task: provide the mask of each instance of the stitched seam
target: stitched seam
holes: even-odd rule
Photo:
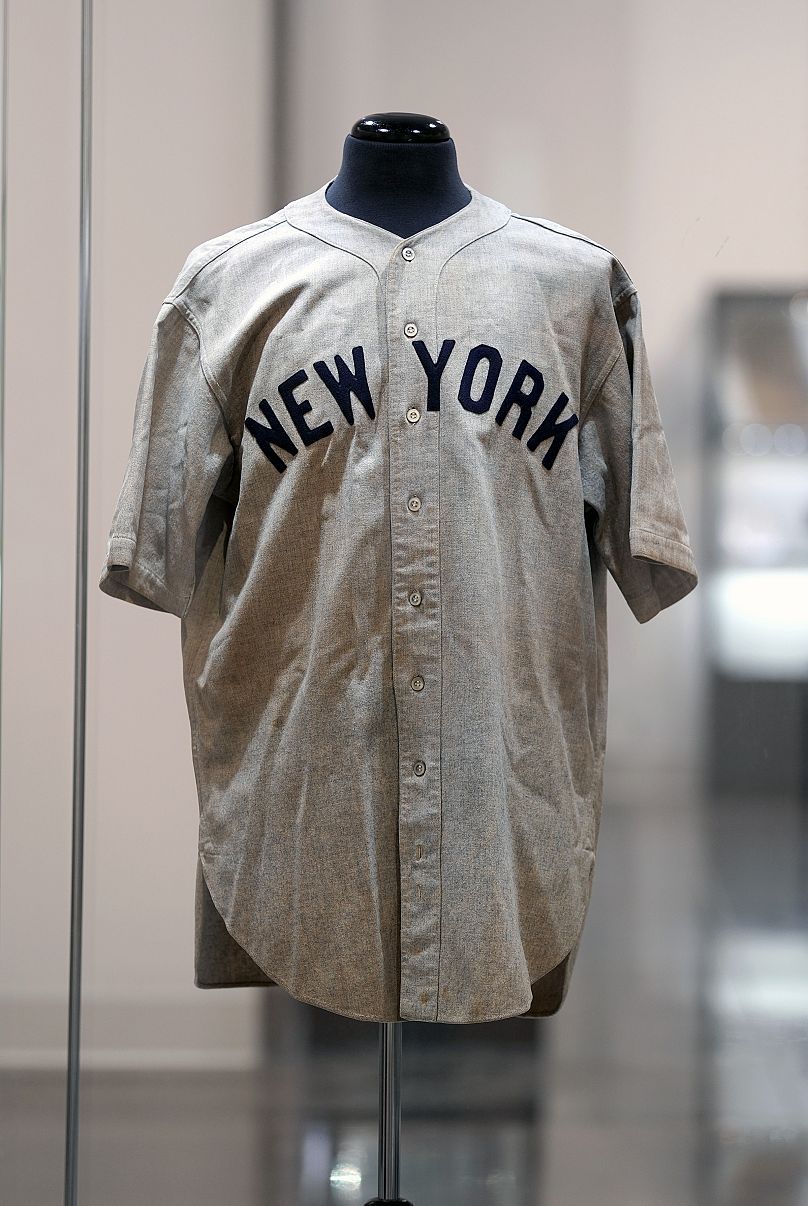
[[[169,295],[165,300],[171,302],[179,298],[188,289],[199,274],[223,255],[253,238],[269,232],[287,221],[285,207],[282,216],[270,225],[264,225],[269,219],[264,219],[259,229],[253,231],[233,241],[223,248],[213,254],[203,263],[199,267],[178,293]]]
[[[631,282],[612,300],[615,307],[621,303],[624,299],[637,291],[636,284],[631,280],[628,271],[622,262],[611,249],[581,234],[558,230],[538,218],[512,212],[512,216],[531,223],[538,226],[552,234],[575,241],[579,241],[604,251],[618,264]]]
[[[615,259],[627,276],[629,275],[625,267],[611,249],[581,234],[558,230],[538,218],[513,212],[512,216],[539,226],[547,231],[560,237],[582,242],[604,251]]]
[[[126,566],[128,572],[134,568],[137,575],[143,578],[148,582],[159,587],[168,596],[170,592],[165,581],[143,566],[139,565],[134,567]],[[130,583],[130,589],[137,589]]]
[[[635,524],[631,528],[636,532],[642,532],[653,537],[658,540],[668,543],[674,544],[689,552],[693,552],[688,544],[675,538],[664,535],[646,527]]]
[[[584,421],[590,407],[605,384],[612,370],[615,366],[621,355],[622,348],[618,348],[613,357],[607,364],[600,377],[590,389],[581,407],[580,422]],[[613,308],[617,311],[626,300],[637,293],[636,285],[631,284],[624,289],[613,302]]]
[[[499,232],[509,223],[512,215],[509,210],[508,215],[504,217],[502,223],[496,227],[471,236],[461,246],[456,248],[448,254],[439,267],[436,279],[436,298],[441,276],[446,266],[454,256],[464,251],[475,242]]]
[[[127,580],[133,568],[136,575],[141,577],[149,584],[157,587],[167,600],[173,600],[174,598],[166,582],[141,564],[134,566],[127,566]],[[183,609],[182,616],[184,617],[188,610],[193,594],[193,587],[191,593],[183,597]],[[133,583],[128,581],[129,588],[137,593],[137,588]],[[127,541],[132,539],[126,536]]]
[[[619,358],[622,350],[618,349],[602,371],[599,379],[597,379],[587,395],[585,400],[581,407],[580,421],[582,425],[588,414],[590,408],[605,385]]]
[[[205,381],[220,411],[223,423],[230,442],[234,449],[238,446],[230,431],[225,412],[224,395],[211,370],[204,350],[200,325],[185,301],[168,299],[166,303],[171,305],[178,311],[195,333],[198,343],[200,364]]]
[[[344,246],[323,234],[314,232],[291,224],[294,229],[329,246],[352,256],[367,264],[378,280],[381,284],[381,275],[374,262],[358,251]],[[393,251],[388,260],[388,264],[400,248]],[[402,238],[401,245],[405,245],[407,240]]]

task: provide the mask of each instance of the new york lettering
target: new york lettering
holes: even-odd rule
[[[325,360],[314,361],[313,368],[335,402],[344,419],[352,427],[354,423],[353,397],[359,402],[370,420],[376,415],[367,378],[363,346],[357,345],[352,349],[353,369],[340,354],[335,354],[336,376]],[[502,370],[503,356],[495,346],[483,343],[470,348],[459,386],[457,400],[466,411],[477,414],[487,413],[493,405]],[[510,434],[520,442],[544,389],[544,375],[527,360],[522,359],[497,408],[494,419],[501,428],[513,407],[518,412]],[[271,464],[282,474],[287,465],[276,450],[295,457],[298,448],[280,418],[265,397],[258,404],[267,424],[248,416],[245,425]],[[294,396],[310,378],[305,370],[299,369],[277,387],[287,414],[304,448],[333,433],[334,427],[329,419],[313,428],[305,419],[313,408],[308,399]],[[568,431],[579,422],[576,413],[560,422],[558,417],[569,399],[563,390],[526,441],[526,448],[532,452],[543,442],[551,441],[541,461],[546,470],[551,468]],[[438,411],[441,406],[441,379],[457,341],[445,338],[437,358],[433,360],[423,340],[413,340],[411,344],[423,369],[426,382],[426,411]],[[476,398],[472,394],[472,385],[480,364],[485,365],[483,386]]]

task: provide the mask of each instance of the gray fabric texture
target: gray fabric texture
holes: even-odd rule
[[[699,580],[648,366],[638,289],[612,251],[551,220],[523,215],[472,187],[468,206],[408,239],[333,209],[324,196],[329,182],[270,215],[193,247],[157,313],[136,400],[131,444],[98,585],[107,595],[180,617],[184,685],[199,806],[195,965],[197,986],[279,985],[299,1000],[354,1018],[464,1023],[555,1014],[566,997],[590,901],[601,813],[607,706],[607,572],[640,624],[689,594]]]

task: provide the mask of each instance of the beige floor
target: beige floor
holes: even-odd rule
[[[701,804],[689,780],[673,775],[642,783],[609,774],[593,898],[570,995],[556,1018],[461,1027],[403,1023],[401,1195],[421,1206],[808,1206],[808,939],[798,806],[792,801],[752,798]],[[266,993],[268,1045],[259,1068],[249,1073],[87,1073],[82,1077],[80,1206],[360,1206],[376,1195],[377,1028],[295,1003]],[[0,1199],[2,1206],[48,1206],[62,1201],[63,1079],[47,1073],[4,1073],[1,1102]]]

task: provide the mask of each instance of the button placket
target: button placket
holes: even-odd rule
[[[401,943],[400,1010],[403,1017],[430,1020],[437,1019],[441,890],[438,858],[441,822],[439,729],[441,696],[438,494],[438,423],[427,421],[422,405],[424,374],[410,342],[418,333],[421,316],[434,313],[434,289],[439,263],[420,249],[417,271],[403,251],[388,263],[386,282],[389,369],[387,402],[391,495],[392,609],[393,671],[399,734],[399,847],[401,874]]]

